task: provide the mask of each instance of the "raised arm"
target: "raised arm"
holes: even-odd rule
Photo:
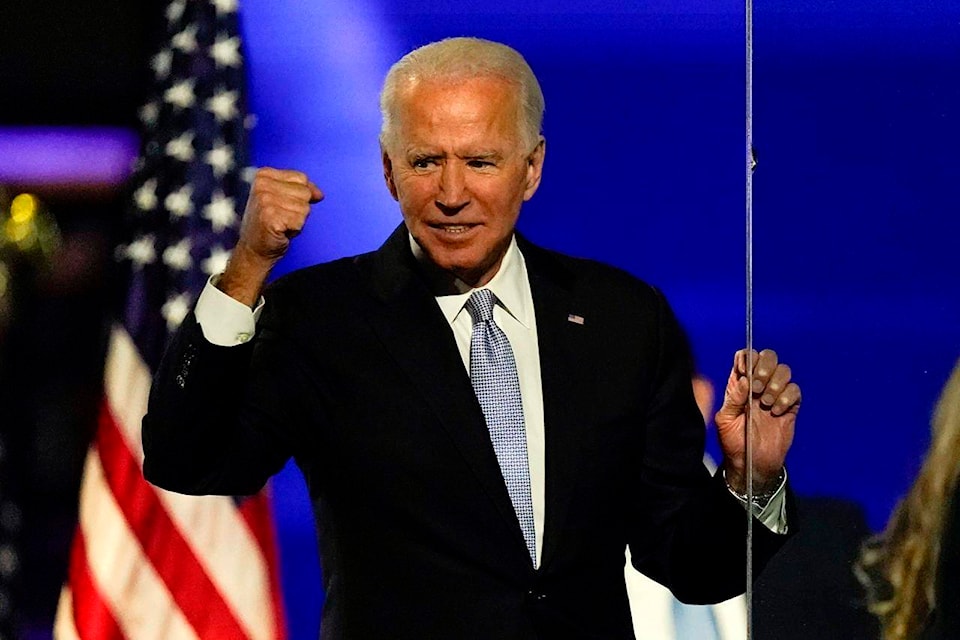
[[[311,204],[323,198],[321,191],[301,172],[262,168],[256,174],[243,218],[240,237],[226,269],[215,285],[225,296],[208,285],[201,298],[203,306],[187,316],[164,355],[153,382],[147,413],[143,420],[144,474],[149,481],[170,490],[195,494],[215,493],[242,494],[254,492],[285,463],[291,449],[287,427],[295,422],[300,380],[297,375],[296,345],[291,345],[280,327],[254,331],[254,315],[251,307],[256,304],[270,271],[304,225]],[[235,326],[236,314],[248,316],[250,330],[232,337],[226,327]]]

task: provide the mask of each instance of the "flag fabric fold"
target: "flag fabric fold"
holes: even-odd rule
[[[139,112],[144,131],[141,152],[131,182],[131,199],[116,255],[127,275],[122,308],[111,332],[104,378],[104,394],[96,436],[87,457],[81,490],[78,528],[72,546],[68,578],[59,603],[54,635],[60,640],[180,640],[277,640],[285,638],[275,538],[266,491],[248,498],[182,496],[156,488],[143,480],[140,424],[146,408],[150,382],[170,334],[177,329],[210,275],[221,272],[238,235],[240,215],[248,190],[247,139],[252,120],[245,110],[245,82],[236,0],[174,0],[163,7],[161,44],[150,62],[151,95]]]

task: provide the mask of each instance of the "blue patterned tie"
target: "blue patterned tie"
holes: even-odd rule
[[[476,395],[481,406],[500,468],[513,506],[519,521],[532,562],[536,565],[535,534],[523,409],[517,370],[512,348],[506,336],[493,320],[494,295],[489,289],[481,289],[473,292],[465,305],[473,320],[473,327],[470,348],[470,378]]]

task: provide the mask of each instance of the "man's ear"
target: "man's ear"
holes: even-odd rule
[[[398,194],[394,177],[392,165],[392,162],[386,149],[381,144],[381,152],[383,169],[383,173],[386,185],[390,193],[395,200],[398,200]]]
[[[545,155],[545,139],[541,134],[537,145],[527,158],[527,168],[526,187],[524,193],[524,201],[529,200],[535,193],[540,183]]]

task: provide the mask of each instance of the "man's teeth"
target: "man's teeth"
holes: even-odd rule
[[[461,233],[466,231],[471,227],[467,225],[444,225],[440,227],[442,230],[453,233]]]

